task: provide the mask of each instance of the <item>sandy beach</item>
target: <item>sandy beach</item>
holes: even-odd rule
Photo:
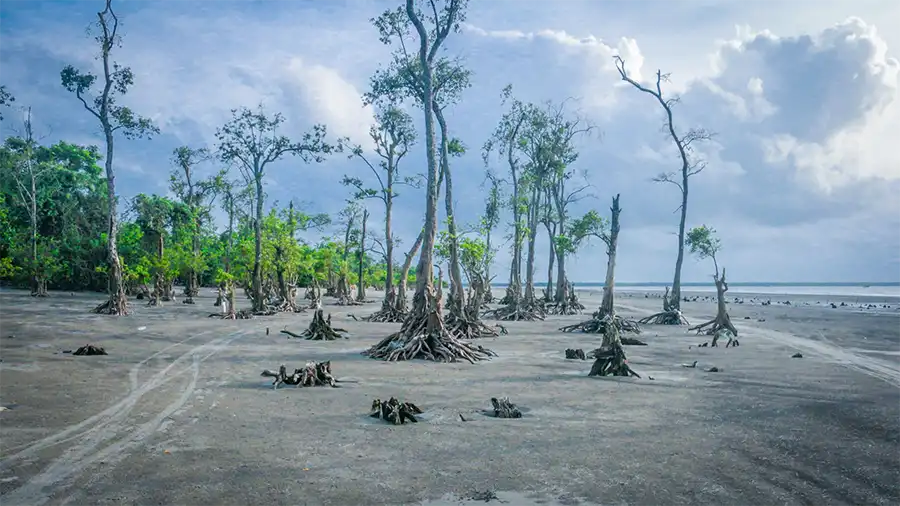
[[[590,361],[564,360],[565,348],[594,349],[600,336],[559,333],[558,327],[585,319],[601,299],[598,291],[580,291],[588,314],[506,324],[510,334],[479,341],[500,355],[485,363],[380,362],[359,354],[400,325],[356,322],[347,313],[361,317],[377,309],[378,303],[346,308],[327,305],[336,325],[349,330],[348,339],[328,342],[289,339],[279,330],[303,331],[312,314],[286,314],[234,322],[205,318],[212,310],[212,295],[205,290],[195,306],[172,303],[153,309],[133,300],[133,316],[119,318],[89,314],[102,295],[60,293],[38,302],[22,291],[0,291],[0,457],[0,501],[5,505],[78,504],[134,504],[451,505],[496,498],[509,504],[698,505],[890,505],[900,501],[900,299],[886,297],[764,296],[768,304],[755,295],[729,292],[731,316],[741,335],[739,348],[698,348],[707,339],[680,327],[646,326],[641,337],[649,346],[627,346],[630,364],[643,378],[587,378]],[[273,388],[259,373],[283,363],[296,368],[308,360],[331,360],[340,388]],[[423,423],[392,426],[366,416],[373,399],[394,395],[424,408]],[[648,293],[628,290],[617,299],[621,315],[639,317],[657,311],[661,301]],[[525,412],[522,419],[502,420],[483,415],[491,397],[508,396]],[[693,324],[714,316],[715,303],[686,292],[685,314]],[[78,357],[63,352],[88,343],[104,346],[109,356]]]

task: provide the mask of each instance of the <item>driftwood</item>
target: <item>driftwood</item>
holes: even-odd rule
[[[103,347],[88,344],[80,347],[71,354],[75,355],[82,356],[105,355],[109,355],[108,354]]]
[[[522,414],[515,404],[511,403],[508,397],[505,397],[500,399],[492,397],[490,400],[493,407],[493,413],[495,418],[521,418]]]
[[[348,332],[344,329],[333,327],[331,323],[331,314],[325,319],[323,310],[321,308],[316,310],[308,328],[301,334],[297,334],[284,329],[280,332],[292,337],[310,340],[334,340],[347,337],[340,334]]]
[[[588,376],[632,376],[640,378],[640,375],[633,371],[628,364],[623,348],[618,342],[614,342],[611,346],[598,348],[591,352],[588,356],[595,359]]]
[[[307,387],[328,385],[335,388],[337,381],[332,374],[330,360],[323,362],[307,362],[303,368],[295,369],[293,373],[288,376],[286,365],[281,365],[277,373],[267,369],[262,372],[261,376],[274,378],[273,385],[273,389],[277,389],[279,385],[284,384],[299,387]]]
[[[421,409],[411,402],[401,402],[392,396],[388,401],[384,402],[379,399],[375,399],[372,404],[370,416],[374,418],[378,418],[395,425],[404,424],[408,421],[416,424],[418,420],[415,415],[424,413]]]
[[[582,349],[565,349],[565,359],[575,359],[586,360],[586,355]]]
[[[442,309],[440,300],[429,288],[424,294],[418,293],[413,303],[413,313],[404,322],[399,332],[391,334],[367,350],[362,354],[371,358],[389,361],[408,360],[417,358],[435,361],[453,362],[459,360],[465,360],[471,363],[489,358],[496,355],[493,351],[478,345],[474,345],[459,339],[445,328],[441,315]]]

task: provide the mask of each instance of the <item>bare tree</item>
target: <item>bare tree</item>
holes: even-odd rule
[[[387,11],[373,21],[381,36],[381,41],[386,44],[397,43],[399,47],[393,54],[393,65],[399,69],[409,68],[412,60],[406,48],[405,36],[413,29],[418,40],[417,72],[413,73],[417,82],[425,126],[425,143],[427,166],[426,200],[423,241],[417,272],[417,286],[410,315],[399,332],[389,336],[365,352],[368,356],[385,360],[402,360],[416,358],[449,361],[463,359],[472,362],[486,358],[493,352],[458,340],[444,327],[440,302],[435,293],[433,282],[435,240],[437,233],[437,210],[440,168],[435,151],[435,85],[434,74],[439,51],[449,35],[459,30],[459,24],[464,20],[467,0],[426,0],[426,10],[418,9],[414,0],[406,0],[405,7]],[[411,75],[407,71],[400,75]]]
[[[33,131],[31,108],[27,107],[25,111],[22,137],[17,150],[20,156],[12,165],[11,178],[15,183],[19,200],[28,215],[30,227],[29,233],[30,247],[31,295],[35,297],[48,297],[47,280],[42,268],[42,262],[39,256],[39,244],[40,236],[38,226],[41,216],[39,205],[43,188],[42,180],[50,168],[45,164],[39,164],[36,159],[35,148],[36,144]]]
[[[672,184],[678,188],[681,194],[680,215],[678,238],[678,251],[672,288],[668,297],[664,298],[663,312],[642,319],[640,323],[681,324],[686,322],[680,311],[681,289],[681,272],[684,258],[685,228],[689,190],[689,178],[701,172],[706,166],[705,162],[694,155],[693,145],[698,142],[707,141],[713,137],[712,133],[704,129],[691,129],[683,135],[679,135],[675,127],[672,109],[679,102],[679,97],[663,98],[662,83],[669,81],[669,74],[664,74],[658,69],[654,88],[650,88],[639,83],[628,76],[624,60],[619,56],[614,56],[615,64],[622,80],[628,83],[636,89],[653,97],[665,112],[665,130],[677,148],[682,165],[680,171],[663,173],[654,178],[654,181]]]
[[[262,216],[265,198],[263,183],[266,170],[270,164],[277,161],[287,154],[298,156],[306,163],[324,161],[324,155],[332,153],[336,148],[326,142],[326,126],[319,124],[315,125],[312,130],[304,134],[301,142],[293,142],[288,137],[278,134],[278,130],[284,119],[280,112],[268,117],[261,103],[255,111],[245,107],[232,110],[232,119],[216,131],[216,136],[219,142],[218,153],[223,162],[236,165],[248,184],[255,188],[255,210],[253,221],[255,244],[251,294],[254,312],[262,312],[266,310],[262,287]]]
[[[486,179],[490,184],[485,204],[485,211],[481,218],[481,228],[486,240],[486,255],[484,261],[484,274],[486,285],[484,297],[484,302],[489,303],[493,302],[493,295],[491,287],[492,280],[491,271],[495,250],[492,244],[493,232],[500,222],[501,204],[502,197],[500,185],[501,181],[494,173],[488,170],[486,174]]]
[[[105,9],[97,14],[100,33],[94,38],[100,47],[100,58],[103,70],[102,88],[99,94],[91,98],[91,89],[97,80],[97,76],[68,65],[61,70],[61,83],[68,91],[74,93],[85,109],[100,122],[105,137],[106,149],[105,165],[108,200],[108,224],[107,233],[109,300],[93,309],[95,313],[123,315],[128,313],[122,267],[117,248],[118,223],[114,164],[114,133],[119,132],[128,139],[148,137],[160,131],[149,119],[137,116],[130,108],[118,104],[116,99],[125,94],[135,81],[131,68],[122,66],[110,59],[113,49],[121,46],[121,38],[118,34],[119,20],[112,8],[112,0],[106,0]]]

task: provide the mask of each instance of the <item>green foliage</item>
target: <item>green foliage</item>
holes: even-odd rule
[[[686,237],[685,242],[692,254],[696,254],[700,259],[711,258],[715,261],[717,253],[721,250],[721,241],[716,235],[715,229],[703,225],[689,230]]]

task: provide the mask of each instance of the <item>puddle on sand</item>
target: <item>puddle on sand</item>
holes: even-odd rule
[[[588,506],[596,505],[596,503],[588,502],[565,495],[561,495],[557,497],[539,497],[534,494],[529,494],[518,492],[502,491],[492,492],[467,494],[460,496],[449,494],[439,499],[422,501],[418,506],[466,506],[476,504],[493,503],[520,506],[573,506],[577,505]]]

